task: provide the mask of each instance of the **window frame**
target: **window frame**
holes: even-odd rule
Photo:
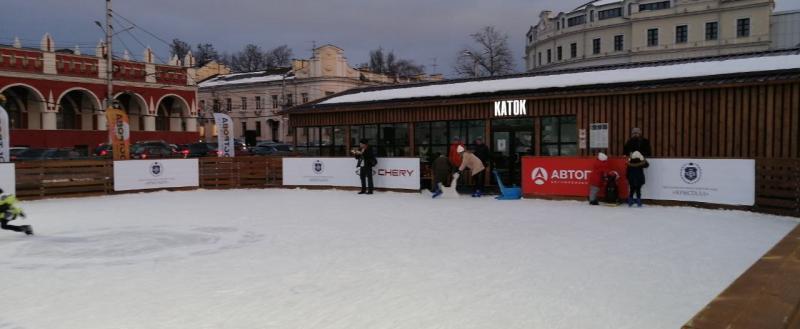
[[[736,23],[736,34],[737,38],[745,38],[750,37],[751,33],[751,18],[749,17],[746,17],[742,18],[737,18]],[[741,24],[741,23],[746,21],[746,25]]]
[[[624,51],[624,35],[615,35],[614,38],[614,51],[617,52]]]
[[[545,116],[539,117],[539,122],[541,129],[539,136],[539,144],[541,152],[542,153],[546,150],[550,150],[550,146],[557,146],[557,152],[558,154],[540,154],[543,156],[574,156],[579,153],[578,144],[578,138],[577,115],[559,115],[557,116]],[[552,120],[556,119],[556,130],[553,134],[557,137],[555,142],[546,142],[545,137],[545,126],[547,125],[546,120]],[[570,124],[575,125],[575,135],[572,141],[564,141],[562,130],[564,126]],[[569,147],[570,150],[574,150],[574,153],[565,153],[565,146]]]
[[[601,52],[601,42],[602,44],[601,38],[595,38],[593,39],[592,40],[592,54],[595,55],[599,55]]]
[[[706,22],[704,26],[705,26],[705,40],[708,41],[715,41],[719,39],[719,23],[718,21],[715,21],[711,22]],[[710,35],[710,32],[713,32],[713,35]],[[713,26],[713,28],[709,29],[710,26]],[[711,39],[710,36],[714,36]]]
[[[647,47],[658,47],[659,45],[659,28],[649,28],[646,33],[647,41]]]
[[[688,39],[689,29],[688,24],[684,24],[680,25],[676,25],[675,28],[675,43],[678,44],[684,44],[688,43]]]

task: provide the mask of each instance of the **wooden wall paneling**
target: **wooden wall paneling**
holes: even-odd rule
[[[782,130],[781,147],[782,145],[781,157],[791,157],[791,128],[792,94],[792,85],[786,84],[781,86],[784,91],[782,124],[783,124]]]
[[[748,148],[747,157],[752,158],[757,157],[757,145],[758,127],[757,123],[758,109],[758,91],[757,87],[749,87],[747,91],[747,124],[746,126],[748,130]]]
[[[662,120],[663,111],[664,93],[656,93],[654,96],[654,102],[653,115],[654,124],[652,130],[645,133],[651,142],[651,146],[653,155],[661,154],[660,153],[663,149],[663,140],[664,140],[662,131],[663,131],[664,122]]]
[[[744,140],[743,135],[747,132],[743,128],[743,105],[742,107],[743,99],[743,92],[742,88],[735,88],[734,101],[734,125],[733,129],[734,135],[734,142],[733,140],[734,147],[732,155],[737,158],[743,157]]]
[[[719,148],[718,153],[714,156],[721,157],[725,157],[727,153],[728,148],[727,141],[728,143],[727,135],[729,126],[728,125],[728,98],[728,94],[727,89],[722,88],[724,89],[720,89],[720,94],[719,101],[720,99],[719,111],[720,115],[719,126],[718,138]]]
[[[796,83],[792,85],[792,93],[791,118],[792,122],[790,144],[791,142],[791,152],[790,157],[795,158],[800,157],[800,136],[798,130],[800,130],[800,84]]]
[[[767,102],[766,105],[766,125],[761,127],[764,127],[766,145],[765,148],[765,157],[773,157],[773,149],[774,145],[773,140],[774,136],[772,127],[774,127],[774,105],[775,107],[774,93],[775,91],[773,86],[767,86],[766,89],[767,92],[766,97]]]
[[[774,102],[774,119],[773,124],[771,128],[773,132],[772,135],[772,139],[780,139],[782,135],[783,105],[784,95],[782,85],[771,85],[775,89]],[[773,153],[774,157],[781,157],[781,153],[782,143],[778,140],[773,141]]]
[[[617,95],[612,98],[611,110],[610,129],[613,137],[611,141],[612,145],[611,150],[612,154],[623,155],[624,137],[624,132],[622,122],[623,116],[621,105],[626,96],[622,95]]]
[[[670,92],[669,119],[669,123],[668,125],[669,129],[667,133],[669,136],[669,140],[668,151],[667,156],[671,157],[675,157],[677,153],[677,147],[679,130],[677,128],[677,92]]]
[[[686,150],[688,135],[687,123],[685,120],[686,117],[685,112],[687,105],[686,106],[687,100],[685,91],[679,91],[677,96],[677,100],[676,104],[678,106],[676,110],[677,120],[676,134],[677,138],[676,149],[677,147],[676,156],[682,157],[686,156]]]
[[[656,115],[655,111],[657,107],[658,103],[658,93],[649,93],[648,96],[650,100],[649,103],[650,104],[645,113],[647,122],[646,127],[643,133],[647,132],[646,133],[651,142],[651,150],[653,146],[653,142],[652,138],[656,136],[655,132],[657,128],[658,122],[656,119]]]
[[[695,92],[695,106],[693,110],[695,115],[695,124],[694,128],[695,134],[695,144],[694,146],[695,152],[692,156],[702,157],[703,153],[704,142],[703,138],[704,130],[703,132],[704,122],[704,94],[702,90]]]
[[[766,86],[758,86],[758,105],[757,109],[758,115],[758,119],[757,121],[760,128],[757,132],[757,157],[766,157],[766,129],[763,128],[766,123],[767,103],[767,90]]]

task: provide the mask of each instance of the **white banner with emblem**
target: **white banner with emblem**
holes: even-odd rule
[[[642,190],[642,198],[647,199],[701,202],[717,204],[740,205],[752,206],[755,202],[755,160],[749,159],[648,159],[650,166],[645,170],[646,182]]]
[[[197,159],[158,159],[156,160],[140,160],[114,161],[114,191],[121,191],[170,188],[184,187],[199,187],[199,165]]]
[[[15,165],[12,163],[0,163],[0,188],[2,188],[4,194],[15,194]]]
[[[356,160],[352,158],[283,158],[283,186],[327,186],[350,187],[361,187],[360,178]],[[420,190],[420,164],[418,158],[378,158],[378,164],[373,169],[373,179],[375,188],[407,189]]]

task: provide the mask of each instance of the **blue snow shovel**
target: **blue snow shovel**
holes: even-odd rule
[[[501,200],[514,200],[521,199],[521,188],[513,186],[514,187],[506,187],[503,183],[497,171],[493,169],[493,174],[495,175],[501,194],[494,199]]]

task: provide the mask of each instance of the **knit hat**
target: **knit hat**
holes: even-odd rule
[[[634,151],[631,155],[631,159],[637,159],[641,161],[645,160],[644,159],[643,155],[638,151]]]
[[[631,133],[634,134],[641,134],[641,129],[637,127],[633,128],[632,127]]]
[[[368,144],[368,139],[364,138],[363,138],[361,139],[360,139],[359,143],[362,144],[366,144],[364,145]]]
[[[607,161],[608,159],[607,155],[604,153],[600,152],[598,155],[598,159],[601,161]]]
[[[457,153],[463,153],[465,150],[465,148],[461,145],[460,144],[457,148]]]

